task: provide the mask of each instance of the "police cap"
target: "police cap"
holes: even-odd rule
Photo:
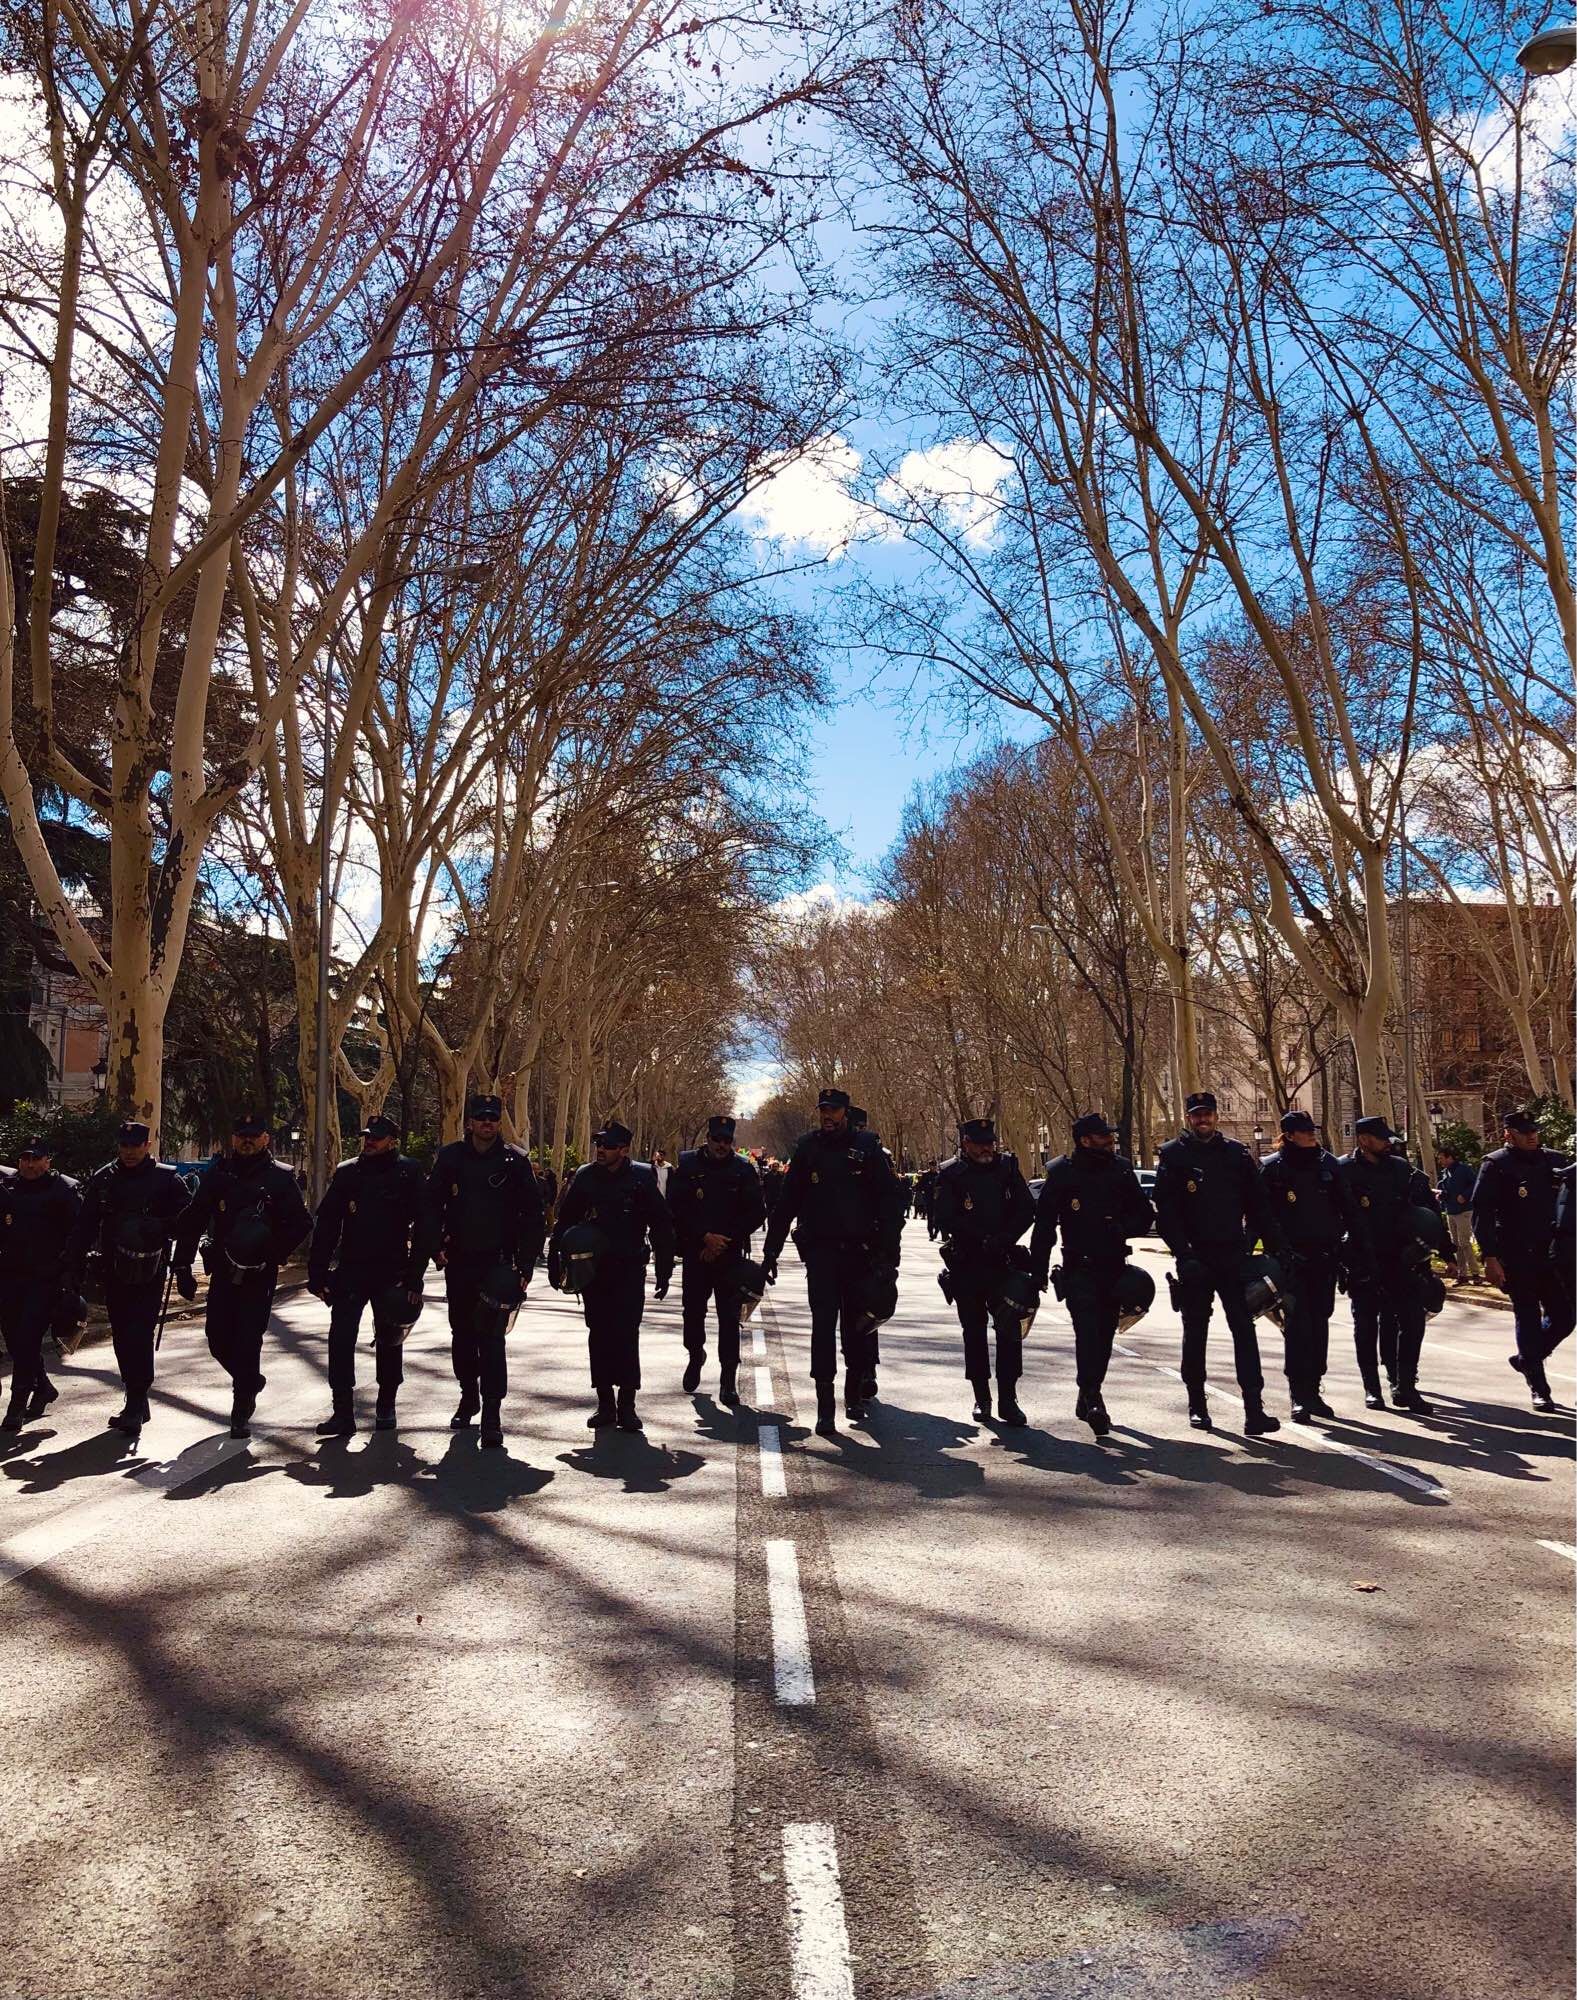
[[[996,1140],[996,1130],[993,1119],[987,1118],[976,1118],[961,1122],[959,1129],[961,1138],[972,1143],[990,1143]]]
[[[361,1137],[379,1140],[384,1139],[399,1139],[399,1127],[395,1120],[383,1114],[375,1114],[367,1119],[362,1129]]]
[[[1527,1110],[1514,1110],[1504,1115],[1502,1129],[1523,1134],[1536,1133],[1539,1129],[1536,1119]]]
[[[616,1119],[609,1119],[593,1134],[593,1144],[608,1148],[616,1148],[629,1145],[633,1137],[631,1130]]]
[[[856,1106],[851,1103],[848,1109],[848,1121],[850,1126],[858,1130],[863,1130],[868,1126],[869,1114],[865,1108]]]
[[[52,1144],[43,1134],[31,1134],[25,1138],[19,1150],[18,1157],[26,1159],[52,1158],[53,1149]]]
[[[708,1118],[707,1125],[708,1138],[719,1140],[732,1140],[736,1130],[736,1120],[731,1116],[724,1114],[713,1114]]]
[[[1213,1092],[1206,1090],[1189,1093],[1185,1099],[1185,1112],[1204,1109],[1213,1111],[1217,1109],[1217,1101]]]
[[[466,1108],[467,1118],[472,1120],[495,1121],[502,1120],[502,1099],[495,1094],[479,1093],[469,1097]]]
[[[1313,1133],[1316,1129],[1315,1123],[1312,1117],[1306,1110],[1292,1109],[1283,1114],[1280,1120],[1280,1129],[1284,1135],[1299,1132]]]
[[[848,1093],[835,1087],[826,1087],[819,1092],[816,1107],[820,1110],[848,1110],[851,1101]]]
[[[267,1135],[270,1131],[269,1123],[261,1114],[254,1112],[244,1112],[234,1118],[231,1126],[232,1136],[258,1137]]]
[[[1380,1138],[1388,1141],[1396,1136],[1383,1115],[1376,1114],[1357,1119],[1354,1129],[1356,1135]]]
[[[134,1120],[126,1120],[119,1126],[117,1137],[119,1145],[130,1147],[148,1144],[151,1136],[150,1127],[145,1123]]]
[[[1100,1112],[1089,1112],[1078,1117],[1072,1124],[1072,1137],[1076,1141],[1086,1137],[1096,1137],[1112,1135],[1113,1129]]]

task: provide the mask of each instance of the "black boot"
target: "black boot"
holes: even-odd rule
[[[874,1368],[869,1368],[861,1378],[861,1389],[862,1399],[867,1401],[876,1399],[878,1395],[878,1385],[877,1376]]]
[[[353,1405],[349,1398],[342,1399],[336,1396],[330,1415],[316,1426],[315,1435],[326,1438],[351,1436],[357,1431]]]
[[[1027,1424],[1027,1419],[1016,1398],[1015,1385],[998,1382],[998,1407],[1001,1423],[1011,1427],[1019,1427]]]
[[[135,1439],[149,1418],[149,1405],[146,1397],[133,1395],[128,1392],[125,1404],[120,1412],[108,1419],[109,1427],[114,1428],[129,1438]]]
[[[850,1371],[845,1374],[844,1392],[845,1419],[852,1424],[863,1422],[866,1416],[863,1395],[863,1377]]]
[[[1317,1390],[1307,1398],[1307,1408],[1312,1416],[1321,1420],[1330,1421],[1336,1418],[1336,1411],[1323,1397]]]
[[[23,1428],[27,1407],[27,1391],[19,1387],[13,1387],[3,1418],[0,1418],[0,1431],[17,1432]]]
[[[586,1422],[588,1428],[599,1429],[611,1426],[616,1422],[616,1408],[612,1389],[599,1387],[596,1391],[597,1395],[597,1406]]]
[[[487,1401],[482,1405],[480,1443],[483,1448],[493,1449],[502,1448],[504,1440],[501,1416],[501,1404],[496,1401]]]
[[[686,1393],[694,1393],[699,1387],[706,1356],[705,1347],[689,1349],[687,1363],[682,1380],[682,1390]]]
[[[460,1400],[448,1426],[453,1430],[468,1428],[480,1409],[480,1397],[477,1387],[471,1383],[462,1387]]]
[[[1364,1397],[1365,1407],[1371,1410],[1383,1410],[1387,1407],[1385,1398],[1382,1392],[1378,1376],[1365,1376],[1364,1381]]]
[[[395,1429],[397,1425],[397,1392],[392,1389],[379,1391],[375,1408],[374,1429],[380,1431],[387,1431]]]
[[[1422,1415],[1433,1414],[1433,1406],[1420,1394],[1415,1385],[1407,1384],[1396,1387],[1392,1395],[1392,1407],[1414,1414]]]
[[[1203,1389],[1189,1389],[1188,1394],[1188,1420],[1191,1427],[1207,1431],[1213,1428],[1211,1416]]]
[[[993,1403],[991,1382],[986,1378],[976,1378],[971,1381],[974,1398],[973,1415],[976,1421],[989,1422],[993,1417]]]
[[[50,1406],[58,1397],[59,1392],[51,1381],[44,1379],[34,1385],[28,1396],[26,1415],[28,1421],[35,1421],[42,1417]]]
[[[1081,1392],[1076,1403],[1076,1418],[1089,1424],[1095,1435],[1101,1437],[1109,1434],[1112,1426],[1100,1393],[1096,1391],[1088,1394]]]
[[[644,1428],[636,1407],[635,1390],[621,1386],[618,1392],[616,1410],[618,1427],[621,1431],[635,1433],[642,1432]]]
[[[723,1367],[720,1372],[719,1399],[722,1404],[731,1408],[739,1406],[740,1398],[737,1386],[737,1365]]]
[[[1280,1421],[1265,1410],[1260,1397],[1245,1397],[1244,1433],[1250,1436],[1261,1436],[1276,1433],[1280,1428]]]
[[[823,1436],[833,1436],[837,1434],[836,1411],[836,1392],[833,1384],[818,1381],[816,1385],[817,1404],[816,1433]]]

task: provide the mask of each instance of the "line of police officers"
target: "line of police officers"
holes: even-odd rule
[[[596,1405],[587,1424],[639,1431],[640,1331],[649,1262],[661,1300],[680,1261],[686,1391],[700,1387],[709,1308],[717,1317],[720,1401],[736,1407],[741,1321],[771,1283],[790,1233],[806,1269],[818,1433],[834,1433],[840,1357],[846,1418],[859,1422],[877,1389],[880,1325],[894,1313],[908,1188],[847,1092],[829,1087],[769,1201],[754,1165],[734,1152],[734,1119],[711,1117],[705,1145],[682,1154],[663,1192],[653,1168],[630,1159],[631,1131],[610,1119],[560,1200],[549,1238],[543,1184],[525,1152],[503,1141],[501,1100],[485,1093],[468,1100],[465,1137],[440,1149],[429,1174],[398,1152],[398,1128],[384,1116],[367,1120],[359,1155],[338,1167],[313,1220],[259,1117],[244,1117],[192,1196],[182,1175],[150,1157],[147,1126],[123,1124],[116,1159],[77,1188],[52,1170],[46,1141],[30,1140],[0,1191],[0,1325],[14,1364],[3,1430],[38,1419],[57,1395],[43,1364],[44,1337],[81,1323],[86,1267],[97,1264],[126,1402],[110,1423],[133,1438],[148,1420],[156,1350],[171,1287],[193,1299],[198,1256],[208,1272],[207,1344],[232,1383],[231,1435],[245,1438],[264,1382],[262,1349],[280,1266],[309,1237],[308,1288],[329,1303],[327,1437],[353,1434],[356,1346],[371,1311],[378,1429],[394,1427],[404,1339],[420,1313],[427,1265],[443,1269],[461,1430],[480,1416],[483,1445],[502,1446],[507,1334],[546,1244],[550,1281],[581,1301]],[[1099,1112],[1075,1120],[1070,1152],[1050,1163],[1037,1201],[987,1118],[960,1127],[960,1152],[925,1180],[923,1205],[931,1235],[942,1238],[942,1288],[958,1315],[977,1418],[1025,1423],[1017,1398],[1024,1335],[1049,1284],[1067,1307],[1074,1331],[1078,1416],[1100,1437],[1112,1428],[1102,1394],[1116,1333],[1152,1302],[1155,1284],[1130,1258],[1130,1240],[1156,1226],[1171,1253],[1190,1423],[1209,1429],[1205,1342],[1216,1303],[1230,1332],[1248,1434],[1271,1433],[1255,1320],[1267,1308],[1281,1319],[1293,1419],[1333,1416],[1321,1393],[1337,1287],[1349,1292],[1366,1404],[1405,1410],[1429,1413],[1417,1380],[1426,1319],[1442,1295],[1429,1256],[1444,1238],[1432,1189],[1396,1150],[1384,1118],[1358,1120],[1354,1152],[1339,1160],[1322,1149],[1306,1112],[1283,1116],[1280,1149],[1263,1162],[1219,1131],[1213,1094],[1188,1097],[1185,1130],[1160,1149],[1152,1204]],[[1477,1178],[1472,1221],[1492,1280],[1507,1289],[1515,1315],[1518,1369],[1540,1409],[1553,1408],[1544,1362],[1573,1328],[1573,1167],[1517,1112]],[[765,1224],[761,1262],[748,1253]]]

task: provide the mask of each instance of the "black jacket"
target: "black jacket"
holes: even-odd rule
[[[420,1253],[432,1258],[441,1250],[448,1259],[467,1263],[509,1260],[528,1278],[541,1253],[545,1222],[541,1189],[526,1152],[499,1140],[485,1152],[478,1151],[467,1137],[440,1149],[426,1185]]]
[[[1542,1146],[1527,1152],[1506,1146],[1487,1155],[1480,1168],[1472,1199],[1473,1234],[1483,1254],[1503,1260],[1544,1263],[1554,1227],[1558,1172],[1570,1164],[1565,1156]]]
[[[52,1170],[36,1180],[26,1180],[18,1173],[0,1182],[0,1282],[63,1282],[72,1263],[72,1248],[83,1203],[76,1185]]]
[[[1153,1203],[1140,1185],[1131,1162],[1119,1154],[1105,1155],[1077,1145],[1073,1152],[1049,1163],[1038,1200],[1031,1244],[1032,1268],[1039,1284],[1047,1283],[1052,1252],[1060,1231],[1065,1262],[1071,1265],[1094,1263],[1119,1264],[1128,1257],[1128,1238],[1146,1233],[1154,1223]]]
[[[699,1253],[706,1233],[728,1236],[730,1245],[724,1255],[732,1259],[747,1254],[750,1239],[766,1222],[766,1209],[760,1176],[752,1163],[733,1152],[719,1160],[704,1147],[683,1151],[669,1178],[665,1198],[672,1217],[680,1256],[689,1257]]]
[[[1248,1253],[1257,1237],[1273,1250],[1280,1248],[1280,1234],[1255,1157],[1242,1143],[1219,1135],[1205,1141],[1189,1132],[1168,1141],[1159,1152],[1154,1199],[1159,1231],[1175,1258],[1237,1256]]]
[[[812,1131],[798,1141],[772,1212],[762,1256],[770,1263],[778,1258],[791,1226],[797,1223],[796,1242],[813,1254],[816,1250],[865,1246],[895,1266],[899,1260],[902,1219],[898,1212],[895,1176],[889,1159],[875,1134],[845,1129],[832,1132]]]
[[[227,1234],[243,1219],[260,1213],[269,1226],[272,1240],[271,1262],[276,1266],[290,1256],[311,1230],[311,1218],[292,1172],[267,1153],[243,1159],[229,1154],[215,1161],[204,1174],[175,1232],[173,1260],[177,1266],[191,1266],[200,1240],[206,1233],[212,1246],[222,1252]]]
[[[335,1171],[318,1210],[309,1253],[309,1285],[323,1288],[334,1268],[373,1282],[405,1282],[410,1289],[419,1286],[428,1261],[423,1240],[424,1176],[418,1162],[394,1153],[364,1154],[343,1163]]]
[[[948,1242],[955,1262],[963,1265],[1000,1263],[1009,1247],[1015,1245],[1035,1218],[1035,1204],[1013,1153],[1001,1150],[993,1160],[977,1164],[961,1153],[942,1165],[936,1179],[932,1214],[939,1234]]]
[[[1435,1195],[1425,1176],[1404,1159],[1391,1155],[1372,1161],[1356,1149],[1338,1162],[1338,1171],[1354,1202],[1350,1228],[1350,1242],[1381,1280],[1398,1272],[1397,1255],[1419,1241],[1411,1209],[1420,1207],[1439,1211]]]
[[[1294,1255],[1332,1255],[1358,1222],[1358,1212],[1349,1181],[1340,1171],[1340,1162],[1321,1147],[1300,1148],[1287,1145],[1263,1161],[1260,1170],[1287,1249]]]
[[[611,1171],[593,1162],[578,1169],[559,1203],[551,1245],[556,1255],[566,1230],[581,1224],[593,1224],[607,1235],[610,1245],[606,1265],[645,1265],[650,1244],[655,1284],[665,1286],[672,1274],[676,1247],[673,1221],[651,1165],[627,1160]]]
[[[126,1270],[117,1263],[116,1250],[154,1244],[167,1245],[191,1198],[185,1179],[174,1169],[149,1157],[135,1168],[126,1168],[116,1159],[93,1173],[85,1185],[71,1256],[77,1270],[90,1253],[101,1250],[107,1258],[105,1275],[112,1282],[127,1280]],[[140,1266],[133,1281],[146,1282],[163,1271],[162,1260],[156,1274]]]

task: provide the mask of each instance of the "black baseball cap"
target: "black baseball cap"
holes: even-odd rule
[[[376,1139],[399,1139],[399,1126],[393,1119],[383,1114],[375,1114],[367,1119],[362,1129],[361,1137]]]
[[[29,1134],[23,1141],[18,1153],[18,1158],[45,1158],[52,1157],[53,1151],[52,1143],[43,1134]]]
[[[996,1138],[995,1122],[989,1118],[975,1118],[961,1122],[959,1129],[961,1138],[972,1143],[985,1143],[994,1142]]]
[[[1088,1136],[1107,1136],[1112,1134],[1114,1130],[1100,1112],[1090,1112],[1077,1117],[1072,1126],[1072,1135],[1075,1141]]]
[[[1301,1109],[1291,1109],[1282,1115],[1280,1122],[1280,1130],[1285,1134],[1297,1132],[1316,1132],[1316,1126],[1311,1114]]]
[[[630,1144],[633,1137],[631,1130],[616,1119],[608,1119],[593,1136],[593,1144],[611,1148],[621,1147]]]
[[[707,1131],[710,1138],[721,1140],[734,1138],[736,1130],[736,1121],[734,1117],[724,1114],[713,1114],[707,1120]]]
[[[1192,1111],[1200,1109],[1217,1110],[1217,1101],[1213,1092],[1206,1090],[1189,1093],[1185,1099],[1185,1111]]]
[[[1384,1115],[1375,1114],[1357,1119],[1354,1129],[1356,1135],[1369,1136],[1390,1140],[1397,1136],[1390,1127]]]
[[[270,1128],[268,1122],[262,1115],[255,1112],[241,1113],[232,1120],[231,1130],[233,1136],[257,1137],[269,1134]]]
[[[1504,1115],[1502,1123],[1503,1129],[1524,1134],[1537,1132],[1539,1128],[1536,1120],[1531,1113],[1525,1110],[1515,1110]]]
[[[143,1145],[149,1142],[151,1135],[150,1127],[145,1123],[134,1120],[126,1120],[119,1125],[117,1137],[119,1145],[131,1147]]]
[[[816,1107],[820,1110],[848,1110],[851,1101],[848,1092],[834,1087],[826,1087],[819,1092]]]
[[[492,1094],[480,1093],[470,1096],[467,1102],[466,1113],[468,1119],[491,1121],[501,1120],[503,1111],[502,1098]]]

